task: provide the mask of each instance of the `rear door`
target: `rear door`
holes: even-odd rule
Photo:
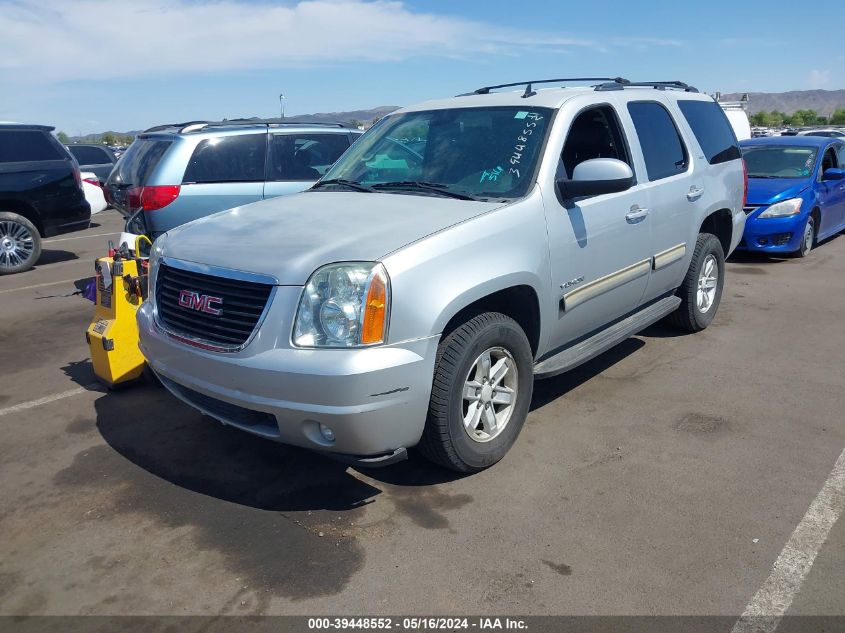
[[[696,169],[676,123],[665,102],[650,99],[628,102],[625,113],[639,140],[638,147],[645,165],[647,182],[643,182],[651,226],[651,253],[654,258],[653,270],[644,297],[646,302],[677,287],[689,260],[687,256],[695,246],[689,243],[692,211],[689,207],[699,201],[704,185],[702,174]]]
[[[306,189],[324,175],[329,168],[350,146],[350,135],[346,133],[315,133],[271,132],[269,141],[266,180],[263,197],[267,198],[294,193]]]
[[[201,217],[260,200],[263,196],[267,138],[266,132],[205,138],[197,144],[185,170],[179,195],[176,201],[163,209],[147,213],[147,222],[153,233],[159,233]]]
[[[171,146],[173,141],[169,138],[153,137],[146,138],[142,137],[135,140],[128,149],[107,179],[104,190],[107,201],[113,206],[125,217],[132,215],[137,209],[133,208],[130,198],[130,191],[142,187],[146,184],[160,162]]]

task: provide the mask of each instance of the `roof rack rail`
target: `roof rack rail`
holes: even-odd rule
[[[143,133],[149,133],[177,128],[178,133],[185,133],[208,127],[260,125],[276,125],[310,127],[334,127],[343,128],[348,126],[340,122],[334,123],[327,123],[317,122],[313,123],[293,121],[289,119],[258,119],[238,118],[229,120],[217,121],[198,120],[179,123],[164,124],[151,127],[144,130]]]
[[[632,82],[626,85],[626,87],[652,87],[659,90],[664,90],[668,88],[683,90],[686,92],[699,92],[698,89],[681,81],[645,81],[643,82]]]
[[[680,81],[659,81],[633,82],[621,77],[579,77],[575,78],[565,78],[522,81],[481,87],[470,93],[466,93],[456,96],[487,95],[493,90],[510,87],[525,86],[525,91],[521,98],[527,98],[537,94],[533,89],[533,84],[563,83],[574,82],[602,82],[594,86],[594,90],[601,91],[622,90],[629,87],[651,87],[661,90],[669,88],[683,90],[687,92],[699,92],[696,88]]]
[[[478,95],[489,94],[491,90],[525,85],[526,89],[523,98],[527,98],[537,93],[532,90],[532,84],[556,83],[575,82],[594,82],[598,81],[605,82],[614,82],[620,84],[625,84],[629,83],[626,79],[619,77],[612,78],[608,77],[578,77],[576,78],[564,78],[523,81],[481,87],[470,93],[458,96]]]
[[[207,121],[191,121],[179,123],[163,124],[151,127],[144,130],[143,133],[147,133],[159,131],[172,128],[183,128],[191,125],[207,123]]]

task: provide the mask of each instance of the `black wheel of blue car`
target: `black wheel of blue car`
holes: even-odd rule
[[[36,227],[26,218],[16,213],[6,212],[0,212],[0,275],[12,274],[25,271],[32,267],[39,259],[41,252],[41,237]]]
[[[478,471],[497,463],[515,442],[527,416],[533,389],[533,357],[530,345],[522,328],[511,318],[500,313],[488,312],[474,315],[443,338],[438,348],[432,392],[426,424],[419,446],[420,451],[430,460],[452,470],[465,473]]]
[[[815,217],[811,214],[808,218],[802,233],[801,243],[798,251],[796,251],[796,256],[802,258],[806,257],[809,255],[815,244],[816,236],[816,230]]]

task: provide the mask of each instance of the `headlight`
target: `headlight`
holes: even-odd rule
[[[376,344],[385,342],[389,313],[389,280],[383,265],[379,263],[343,263],[329,265],[319,269],[312,275],[304,289],[300,300],[294,325],[293,344],[298,347],[356,347]]]
[[[800,198],[795,198],[782,201],[772,205],[758,216],[760,218],[773,218],[793,216],[799,214],[801,209],[802,199]]]

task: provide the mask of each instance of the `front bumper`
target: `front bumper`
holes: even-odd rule
[[[392,345],[360,349],[320,349],[272,348],[253,343],[237,353],[209,352],[180,343],[161,331],[155,324],[152,305],[147,301],[138,309],[140,347],[149,364],[165,385],[177,398],[224,423],[275,441],[349,457],[396,456],[402,449],[418,443],[425,423],[439,337],[435,336]],[[321,434],[320,423],[332,429],[335,438],[330,442]]]
[[[807,216],[803,214],[790,217],[778,218],[759,218],[753,215],[747,219],[743,238],[737,250],[777,253],[791,253],[799,250],[804,228],[807,221]]]

